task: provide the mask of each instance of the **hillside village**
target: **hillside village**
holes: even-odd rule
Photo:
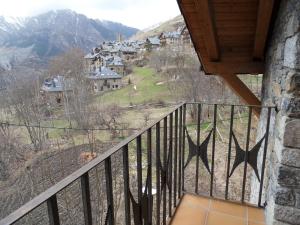
[[[176,47],[189,45],[188,46],[192,47],[192,44],[190,36],[186,26],[181,26],[176,31],[168,32],[163,32],[159,35],[149,37],[144,40],[122,40],[122,36],[120,34],[117,41],[111,41],[105,42],[95,47],[88,53],[84,57],[84,76],[89,85],[89,90],[95,93],[102,93],[106,91],[119,89],[123,87],[122,78],[128,75],[130,71],[126,69],[132,65],[137,65],[144,60],[146,55],[153,51],[159,50],[168,46]],[[45,79],[41,90],[48,102],[61,104],[63,99],[64,94],[62,93],[72,91],[76,82],[71,78],[65,78],[59,74],[53,74],[53,77]]]

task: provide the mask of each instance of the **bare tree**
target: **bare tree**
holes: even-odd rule
[[[116,137],[118,134],[118,128],[122,125],[120,121],[119,121],[121,114],[121,108],[117,105],[113,104],[115,105],[106,106],[108,107],[99,109],[97,116],[96,114],[96,119],[95,123],[101,127],[103,127],[108,129],[111,131],[112,137]]]
[[[71,119],[75,120],[77,124],[80,128],[87,129],[92,125],[90,115],[89,105],[90,101],[90,94],[87,81],[85,77],[84,70],[84,63],[83,58],[84,54],[81,49],[73,48],[63,54],[55,57],[50,61],[49,68],[49,73],[54,76],[55,75],[60,75],[64,77],[65,86],[71,86],[71,91],[65,90],[64,93],[64,105],[65,113],[70,121]]]
[[[39,151],[43,148],[43,144],[45,140],[44,130],[39,127],[43,120],[43,115],[45,111],[45,107],[42,103],[39,90],[40,85],[39,81],[37,81],[30,79],[21,79],[17,77],[14,77],[14,80],[5,93],[4,99],[6,104],[6,107],[10,108],[11,112],[18,118],[21,124],[25,126],[32,144],[33,144],[35,151]]]

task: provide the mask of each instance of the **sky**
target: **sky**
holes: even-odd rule
[[[108,20],[118,22],[140,29],[144,29],[156,24],[160,23],[175,17],[180,14],[180,12],[176,0],[0,0],[0,15],[7,16],[19,17],[34,16],[51,10],[64,9],[70,9],[85,15],[90,18],[97,19]]]

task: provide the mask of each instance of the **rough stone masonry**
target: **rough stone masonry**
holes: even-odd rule
[[[300,223],[300,0],[285,0],[280,2],[280,7],[267,48],[266,61],[266,71],[264,75],[263,84],[262,99],[263,105],[276,105],[277,113],[272,115],[271,122],[271,132],[272,142],[268,158],[269,163],[268,165],[266,193],[265,199],[267,204],[266,211],[267,224],[270,225],[299,225]],[[263,113],[260,120],[260,128],[266,127],[266,113]]]

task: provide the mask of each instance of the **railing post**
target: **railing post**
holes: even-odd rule
[[[169,185],[170,185],[169,190],[169,217],[173,216],[172,215],[172,178],[173,156],[173,113],[171,113],[169,117],[169,168],[165,168],[168,170]]]
[[[179,163],[178,167],[179,165],[178,171],[179,169],[179,173],[178,180],[179,178],[178,185],[178,198],[181,198],[182,179],[182,169],[184,162],[182,162],[182,116],[183,108],[181,105],[179,113]]]
[[[87,173],[85,173],[81,178],[81,185],[82,195],[83,207],[84,215],[85,225],[92,225],[92,214],[90,196],[89,178],[89,174]]]
[[[177,203],[177,169],[178,151],[178,109],[176,109],[175,112],[175,128],[174,151],[174,192],[173,207],[176,207]]]
[[[160,123],[159,121],[156,125],[156,188],[157,193],[156,212],[156,218],[157,224],[160,224],[160,204],[161,198],[160,175],[161,177],[160,172]]]
[[[126,225],[130,225],[131,223],[130,213],[130,209],[129,186],[129,179],[130,179],[129,175],[129,171],[128,154],[128,144],[126,144],[123,148],[123,170],[124,188],[124,195],[125,213],[125,223]]]
[[[113,194],[112,179],[111,162],[111,156],[105,159],[105,166],[106,184],[107,204],[108,212],[108,219],[109,225],[114,225],[114,209]]]
[[[197,115],[197,146],[199,149],[200,143],[200,131],[201,115],[201,111],[202,109],[201,104],[198,104]],[[196,172],[195,179],[196,177],[195,186],[195,193],[198,194],[198,188],[199,184],[198,186],[199,172],[199,154],[197,154],[196,165]]]
[[[186,125],[186,104],[184,104],[183,107],[183,120],[182,133],[183,131],[182,140],[182,191],[186,190],[185,189],[185,181],[184,170],[185,154],[185,135],[186,131],[185,133]]]
[[[152,190],[152,130],[150,127],[147,132],[147,156],[149,171],[149,175],[148,173],[149,179],[148,194],[149,198],[148,205],[148,222],[147,220],[148,225],[152,225],[152,211],[153,207],[152,205],[153,201]]]
[[[214,176],[214,166],[215,154],[215,150],[216,134],[217,117],[217,104],[215,104],[214,106],[214,110],[213,127],[213,134],[212,151],[212,157],[211,170],[210,191],[210,195],[211,197],[213,196],[213,192]]]
[[[136,149],[137,159],[137,174],[138,192],[138,204],[140,205],[142,202],[142,168],[142,146],[141,135],[139,135],[136,140],[136,145],[137,145]],[[141,225],[143,223],[142,218],[141,216],[140,219],[142,221],[139,221]],[[140,210],[139,215],[142,215],[142,213]]]
[[[56,195],[54,195],[47,200],[47,204],[49,220],[49,224],[52,225],[60,225],[59,214],[58,210],[57,199]]]
[[[234,105],[232,105],[231,108],[230,126],[229,135],[228,153],[227,162],[226,180],[225,194],[225,198],[227,201],[228,197],[229,181],[230,166],[231,154],[232,139],[233,131],[233,127],[234,111]]]
[[[165,171],[166,169],[164,180],[163,198],[163,225],[166,225],[166,218],[167,212],[166,214],[167,206],[166,208],[167,204],[166,199],[167,195],[166,191],[167,187],[167,176],[166,178],[167,172],[167,117],[165,117],[163,121],[163,166]]]
[[[268,145],[269,134],[270,122],[271,112],[271,108],[268,108],[268,115],[265,138],[264,148],[262,164],[261,173],[261,177],[259,193],[258,207],[262,207],[261,202],[262,197],[262,193],[264,178],[265,167],[266,157]]]
[[[248,122],[247,134],[246,145],[246,149],[244,163],[244,170],[243,177],[242,192],[242,196],[241,201],[243,204],[244,200],[245,190],[246,185],[247,167],[249,147],[250,138],[251,128],[252,112],[252,108],[250,105],[249,109]]]

